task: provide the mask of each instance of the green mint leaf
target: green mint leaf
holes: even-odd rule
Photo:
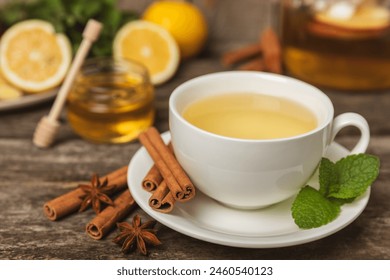
[[[355,199],[355,198],[344,199],[338,198],[329,197],[328,200],[336,204],[341,206],[348,203],[352,203]]]
[[[327,196],[331,187],[332,186],[336,184],[337,184],[338,178],[337,174],[335,171],[335,165],[333,162],[326,158],[322,158],[319,168],[319,181],[320,187],[319,191],[323,196]]]
[[[328,193],[326,197],[340,199],[352,199],[362,195],[375,180],[379,174],[379,164],[380,166],[379,158],[375,156],[366,154],[358,154],[356,155],[351,155],[344,158],[335,163],[335,170],[337,174],[338,180],[337,184],[331,185]]]
[[[299,227],[303,229],[307,229],[316,228],[326,224],[332,221],[339,215],[340,211],[340,206],[337,204],[332,202],[324,197],[320,192],[310,186],[306,186],[301,189],[294,201],[291,209],[293,218],[295,222]]]

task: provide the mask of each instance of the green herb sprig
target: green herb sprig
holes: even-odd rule
[[[104,26],[98,40],[91,49],[90,56],[108,56],[112,54],[112,44],[116,31],[125,23],[138,17],[136,13],[129,11],[122,11],[117,6],[117,0],[95,0],[91,1],[87,0],[36,0],[32,1],[10,1],[0,8],[0,32],[20,21],[28,19],[39,19],[51,22],[54,26],[57,32],[65,33],[71,41],[74,54],[82,40],[82,32],[88,20],[92,18],[101,22]]]
[[[341,211],[341,206],[346,203],[351,203],[358,197],[365,193],[367,189],[376,179],[379,174],[380,161],[378,157],[366,154],[359,154],[355,155],[350,155],[341,159],[335,163],[326,158],[322,158],[319,168],[319,180],[320,188],[318,190],[308,185],[301,189],[294,201],[291,208],[293,219],[298,226],[303,229],[308,229],[320,227],[336,219]]]

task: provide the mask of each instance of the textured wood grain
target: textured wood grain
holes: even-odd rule
[[[0,186],[1,219],[2,223],[0,230],[0,258],[5,259],[136,259],[144,258],[137,254],[123,255],[120,250],[111,240],[116,234],[115,230],[104,240],[97,241],[90,238],[84,233],[84,227],[94,216],[94,211],[89,211],[75,214],[56,222],[49,221],[42,213],[42,206],[44,202],[74,187],[78,180],[88,177],[90,169],[110,169],[106,166],[95,165],[92,158],[85,159],[77,167],[71,168],[71,164],[77,153],[75,149],[68,148],[66,160],[53,158],[49,161],[46,156],[40,164],[29,164],[36,166],[25,172],[26,165],[25,161],[9,165],[0,171],[2,182]],[[390,161],[389,137],[374,137],[370,147],[371,154],[380,151],[383,167],[379,178],[372,187],[372,193],[368,206],[360,217],[348,227],[333,235],[324,239],[306,244],[292,247],[275,249],[241,249],[212,244],[185,236],[159,224],[159,236],[164,245],[151,249],[149,258],[156,259],[321,259],[390,259],[390,240],[388,236],[390,229],[390,209],[389,204],[390,194],[387,188],[390,172],[388,168]],[[2,139],[0,143],[1,150],[8,149],[9,153],[6,157],[7,161],[11,159],[10,155],[19,153],[20,147],[26,147],[21,151],[27,151],[33,147],[25,140],[19,140],[16,144]],[[88,145],[78,139],[71,142],[84,150]],[[341,139],[344,145],[352,144],[354,137]],[[142,210],[138,209],[133,214],[138,213],[145,219],[149,219]],[[26,161],[31,163],[36,154],[24,157]],[[112,152],[119,152],[115,146],[105,150]],[[118,162],[127,158],[118,156]],[[103,155],[100,148],[96,156]],[[130,148],[128,157],[133,153]],[[2,156],[2,166],[5,161]]]
[[[90,210],[72,215],[56,222],[49,221],[44,215],[42,209],[43,203],[75,187],[79,182],[88,180],[93,172],[104,174],[128,163],[140,146],[137,141],[120,145],[96,145],[80,139],[66,122],[66,112],[62,116],[63,125],[58,136],[58,140],[52,148],[45,150],[38,149],[31,142],[32,135],[38,120],[50,110],[50,102],[29,108],[0,113],[0,259],[267,259],[390,259],[390,109],[390,91],[379,92],[348,93],[324,89],[334,104],[336,114],[351,111],[358,112],[367,118],[371,128],[372,138],[368,152],[379,156],[381,160],[381,169],[379,179],[373,184],[371,197],[366,209],[355,221],[344,229],[326,238],[306,244],[291,247],[272,249],[249,249],[235,248],[213,244],[185,236],[161,224],[158,225],[162,246],[151,249],[148,258],[138,254],[122,255],[119,247],[111,241],[117,232],[112,232],[103,240],[92,240],[85,232],[85,226],[94,216],[94,212]],[[182,63],[174,79],[156,89],[156,101],[157,114],[155,124],[160,131],[168,131],[168,99],[173,89],[183,82],[200,75],[224,70],[219,61],[222,51],[255,40],[261,29],[278,20],[276,15],[267,18],[266,13],[269,1],[247,0],[240,1],[230,0],[215,0],[208,4],[202,0],[195,0],[206,15],[211,29],[208,47],[200,57]],[[337,137],[337,141],[347,147],[352,147],[358,137],[355,129],[346,129]],[[128,1],[122,0],[121,4],[123,8],[136,9],[141,12],[151,1]],[[139,213],[144,220],[150,218],[138,207],[126,220],[130,221],[134,213]]]

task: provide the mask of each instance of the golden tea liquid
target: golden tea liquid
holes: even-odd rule
[[[154,97],[153,88],[151,84],[142,80],[139,76],[130,74],[118,73],[95,73],[79,77],[73,89],[70,93],[68,99],[68,120],[74,131],[82,137],[94,142],[113,143],[121,143],[130,141],[136,138],[140,132],[152,125],[154,118],[154,108],[153,103]]]
[[[289,0],[284,0],[282,33],[283,49],[283,58],[284,64],[289,73],[298,78],[316,85],[339,89],[352,90],[385,89],[390,87],[389,71],[390,67],[390,18],[388,8],[379,6],[379,1],[363,1],[361,6],[357,8],[352,15],[345,14],[334,11],[337,7],[325,6],[323,10],[317,11],[315,5],[299,3]],[[334,3],[340,4],[336,1],[324,2],[330,4]]]
[[[183,116],[187,121],[201,129],[216,134],[229,137],[245,139],[269,139],[290,137],[302,134],[313,130],[317,125],[317,121],[314,115],[310,110],[303,106],[287,99],[264,95],[251,93],[231,93],[205,98],[191,104],[183,111]]]

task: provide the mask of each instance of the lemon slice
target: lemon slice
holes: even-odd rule
[[[22,96],[24,94],[20,90],[8,84],[7,82],[2,76],[1,71],[0,73],[0,101],[3,100],[9,100],[16,99]]]
[[[9,85],[5,84],[0,84],[0,101],[3,100],[8,100],[17,99],[21,97],[22,96],[22,92],[19,90]]]
[[[115,58],[122,58],[134,60],[144,65],[148,70],[151,78],[151,82],[155,85],[160,84],[170,79],[175,73],[178,67],[180,59],[179,49],[174,39],[166,29],[156,24],[141,20],[136,20],[123,25],[114,38],[113,47],[113,53]]]
[[[356,9],[351,15],[345,17],[336,15],[331,8],[323,12],[317,13],[314,18],[319,22],[347,29],[358,31],[376,30],[385,28],[389,27],[390,23],[390,16],[388,10],[384,8],[377,6],[361,6]]]
[[[62,81],[65,76],[71,61],[71,49],[69,41],[65,35],[61,34],[56,34],[54,28],[50,23],[40,20],[28,20],[17,23],[6,30],[1,39],[0,46],[0,68],[6,80],[20,89],[29,92],[36,92],[43,91],[58,86]]]

